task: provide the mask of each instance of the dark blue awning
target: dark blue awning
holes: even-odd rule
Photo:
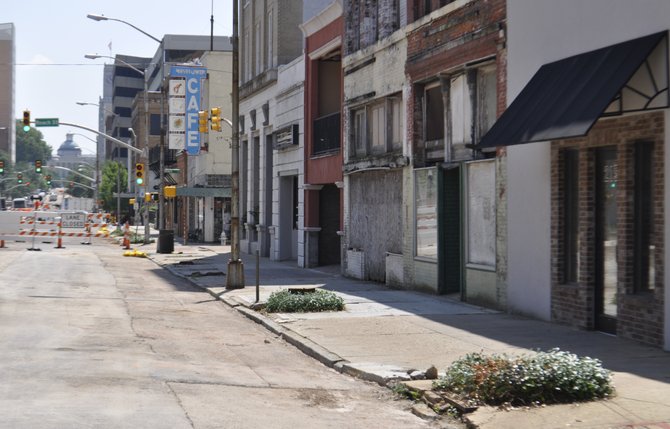
[[[586,135],[597,120],[616,101],[621,99],[621,91],[645,62],[661,41],[667,40],[667,31],[658,33],[574,56],[544,65],[536,73],[516,98],[474,148],[484,148],[576,137]],[[653,103],[642,104],[644,109],[668,107],[667,46],[663,55],[665,74],[659,78],[651,77],[655,93],[650,95],[631,86],[631,90],[643,98],[655,99]],[[660,102],[656,97],[665,97]],[[626,109],[621,109],[616,113],[621,113]]]

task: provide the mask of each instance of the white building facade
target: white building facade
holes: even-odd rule
[[[562,1],[542,0],[508,0],[508,111],[524,114],[525,125],[515,124],[511,114],[502,116],[491,131],[488,145],[508,146],[507,192],[508,204],[507,224],[508,280],[507,304],[510,311],[587,329],[600,330],[670,350],[670,303],[667,298],[670,235],[668,158],[670,150],[668,95],[668,30],[670,26],[670,3],[663,0],[649,0],[642,4],[623,0]],[[564,85],[565,90],[557,97],[547,97],[552,85]],[[556,78],[550,82],[544,77],[553,74]],[[513,128],[518,126],[516,135],[510,135]],[[578,72],[572,64],[583,65]],[[629,74],[620,75],[628,67]]]

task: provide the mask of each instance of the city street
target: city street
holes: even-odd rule
[[[123,250],[104,241],[86,247],[73,241],[64,243],[66,249],[54,249],[54,244],[40,243],[41,251],[26,252],[27,243],[10,242],[0,255],[0,371],[3,380],[0,395],[0,427],[25,428],[103,427],[108,428],[247,428],[440,427],[440,423],[429,423],[409,413],[410,402],[396,400],[388,389],[341,374],[313,360],[237,312],[172,275],[148,259],[122,257]]]

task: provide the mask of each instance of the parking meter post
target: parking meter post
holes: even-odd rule
[[[256,250],[256,301],[255,301],[257,304],[260,300],[259,286],[260,284],[260,259],[259,250]]]

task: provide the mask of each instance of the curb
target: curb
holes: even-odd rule
[[[279,336],[308,356],[313,358],[326,366],[344,374],[367,381],[374,382],[385,387],[391,382],[403,381],[395,377],[386,377],[357,367],[352,363],[311,340],[279,324],[273,320],[249,308],[242,302],[217,292],[212,288],[203,286],[189,276],[179,273],[172,264],[161,264],[149,255],[150,259],[176,276],[185,280],[219,300],[249,319],[261,325],[274,334]]]

